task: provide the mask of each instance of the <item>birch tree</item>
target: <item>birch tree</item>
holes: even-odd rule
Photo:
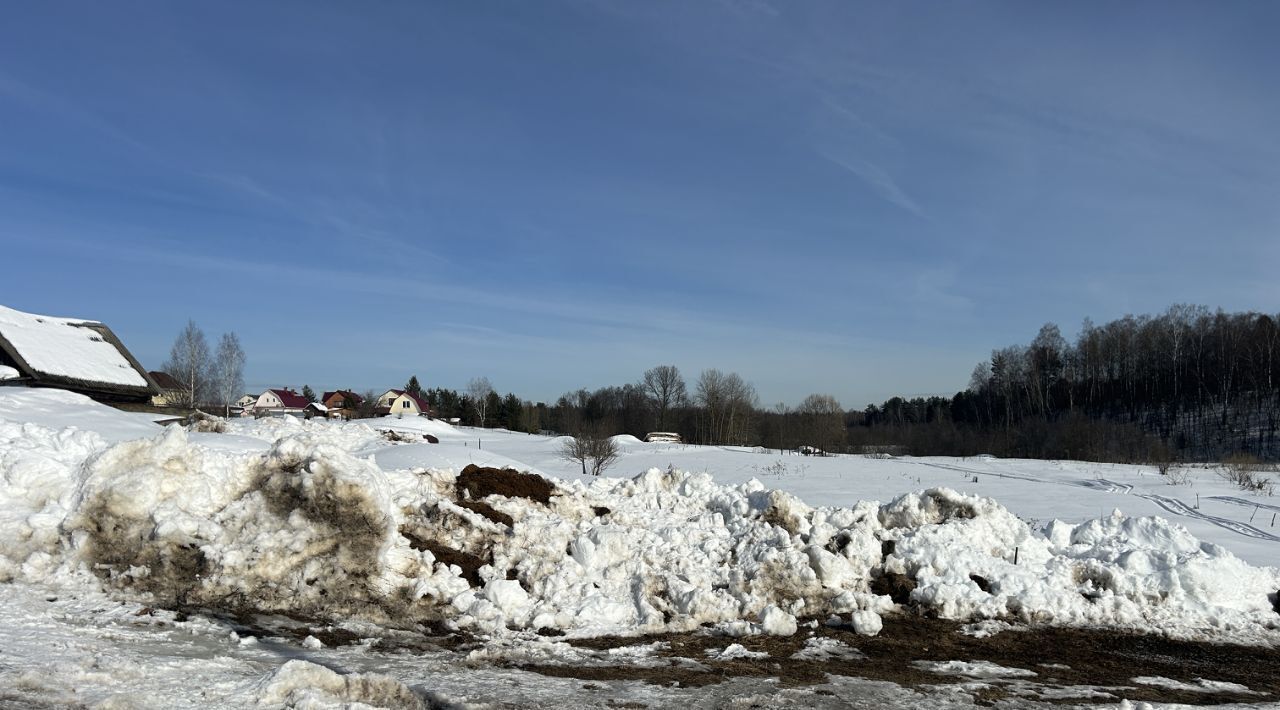
[[[246,358],[238,337],[234,332],[224,334],[220,339],[212,367],[211,379],[217,403],[223,405],[225,413],[229,416],[230,405],[243,393],[244,385],[243,370]]]
[[[482,427],[486,426],[486,418],[489,407],[489,395],[495,391],[487,376],[471,379],[467,386],[466,392],[479,418],[479,425]]]
[[[187,325],[179,335],[171,348],[169,358],[161,368],[181,384],[182,388],[177,395],[175,404],[184,407],[194,407],[207,399],[210,393],[210,378],[211,360],[208,346],[204,332],[190,319]]]

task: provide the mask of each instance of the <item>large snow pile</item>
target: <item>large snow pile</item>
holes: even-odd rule
[[[112,343],[108,342],[93,326],[101,326],[97,322],[30,314],[0,306],[0,335],[7,339],[32,369],[41,373],[85,381],[134,386],[146,386],[147,382]]]
[[[378,434],[364,426],[277,420],[236,424],[237,435],[270,442],[269,450],[236,452],[200,444],[202,437],[173,426],[150,437],[112,444],[95,432],[16,422],[0,411],[0,579],[56,584],[100,583],[126,597],[153,604],[280,612],[334,620],[362,619],[392,625],[432,621],[483,633],[554,628],[577,634],[690,630],[708,623],[729,634],[793,633],[803,616],[849,625],[864,634],[878,633],[883,613],[908,609],[959,619],[1001,619],[1059,624],[1099,624],[1183,634],[1209,632],[1240,639],[1280,640],[1280,617],[1273,607],[1280,569],[1253,567],[1162,519],[1113,516],[1075,526],[1056,522],[1034,529],[992,500],[939,488],[902,496],[889,503],[817,508],[754,481],[738,486],[718,485],[709,475],[654,469],[633,478],[551,483],[505,470],[382,469],[370,449]]]

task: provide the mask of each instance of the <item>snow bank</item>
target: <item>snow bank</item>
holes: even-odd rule
[[[0,306],[0,332],[12,345],[32,369],[41,373],[86,381],[145,387],[147,382],[112,343],[107,342],[99,332],[90,326],[101,326],[97,322],[30,314]]]
[[[95,577],[118,594],[151,604],[204,606],[240,611],[282,612],[329,620],[363,619],[393,626],[431,620],[493,636],[517,630],[560,629],[577,635],[692,630],[709,623],[725,634],[794,634],[800,619],[814,618],[876,635],[887,612],[909,609],[955,619],[1115,626],[1188,635],[1205,632],[1239,640],[1280,640],[1280,619],[1268,598],[1280,588],[1280,569],[1253,567],[1161,518],[1109,517],[1074,526],[1056,522],[1035,530],[992,500],[938,488],[902,496],[889,503],[817,508],[753,480],[738,486],[718,485],[710,475],[653,469],[633,478],[559,482],[546,502],[457,483],[455,469],[395,468],[384,451],[434,451],[438,445],[389,446],[368,426],[282,419],[231,424],[235,435],[190,434],[177,427],[114,445],[95,432],[0,420],[0,578],[49,582]],[[238,452],[198,443],[221,435],[269,442],[269,450]]]
[[[57,389],[0,387],[0,420],[20,424],[37,424],[55,431],[70,428],[97,433],[103,441],[114,442],[153,436],[162,429],[151,420],[152,415],[126,413],[99,403],[83,395]],[[29,446],[40,446],[35,441]]]

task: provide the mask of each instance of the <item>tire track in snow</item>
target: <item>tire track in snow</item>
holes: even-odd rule
[[[1159,495],[1138,493],[1133,495],[1149,500],[1168,512],[1205,521],[1222,528],[1248,537],[1280,543],[1280,537],[1256,528],[1249,524],[1225,518],[1208,515],[1190,507],[1178,500]],[[951,470],[976,475],[983,475],[1022,480],[1031,482],[1090,487],[1094,489],[1128,494],[1133,490],[1133,486],[1102,479],[1083,481],[1056,481],[1023,475],[976,470],[957,466],[927,462],[910,461],[914,464],[946,470]],[[1252,506],[1252,502],[1226,497],[1213,497],[1228,502]],[[1263,506],[1269,509],[1280,511],[1280,506]]]
[[[1257,507],[1267,510],[1280,512],[1280,506],[1264,503],[1260,503],[1230,496],[1210,496],[1209,499],[1216,500],[1244,507]]]
[[[1129,484],[1125,484],[1099,478],[1086,480],[1064,482],[1070,485],[1075,485],[1089,488],[1105,492],[1128,494],[1133,490],[1133,486]]]
[[[979,470],[952,465],[928,462],[910,461],[914,464],[946,470],[962,472],[978,476],[992,476],[1000,478],[1012,479],[1038,483],[1084,487],[1105,492],[1128,494],[1133,490],[1133,486],[1104,479],[1072,480],[1056,480],[1037,477],[1028,475]]]
[[[1248,537],[1275,542],[1280,542],[1280,537],[1254,527],[1248,524],[1226,518],[1208,515],[1190,507],[1178,500],[1154,494],[1136,494],[1140,497],[1149,500],[1168,512],[1205,521],[1217,526]]]
[[[907,463],[946,470],[961,472],[978,476],[992,476],[1002,478],[1021,480],[1038,483],[1056,483],[1052,481],[1046,479],[1025,475],[996,472],[992,471],[971,469],[958,466],[930,462],[916,461],[908,461]]]

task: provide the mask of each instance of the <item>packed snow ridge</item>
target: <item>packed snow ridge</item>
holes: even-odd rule
[[[282,419],[228,422],[227,434],[198,434],[173,426],[146,437],[122,440],[129,426],[93,431],[17,421],[0,406],[0,581],[63,585],[100,585],[131,600],[170,607],[287,613],[336,622],[355,619],[395,626],[430,622],[485,635],[554,630],[576,635],[684,631],[708,625],[728,635],[795,633],[799,620],[814,618],[875,635],[885,614],[909,610],[955,619],[1090,625],[1268,643],[1280,641],[1279,569],[1254,566],[1160,518],[1111,516],[1074,526],[1056,521],[1036,530],[991,499],[938,488],[903,495],[890,503],[862,502],[852,507],[816,507],[754,481],[736,486],[718,485],[709,474],[653,469],[631,478],[565,482],[495,469],[381,468],[373,454],[387,443],[377,431],[364,425]],[[26,401],[36,410],[75,395],[32,392]]]

